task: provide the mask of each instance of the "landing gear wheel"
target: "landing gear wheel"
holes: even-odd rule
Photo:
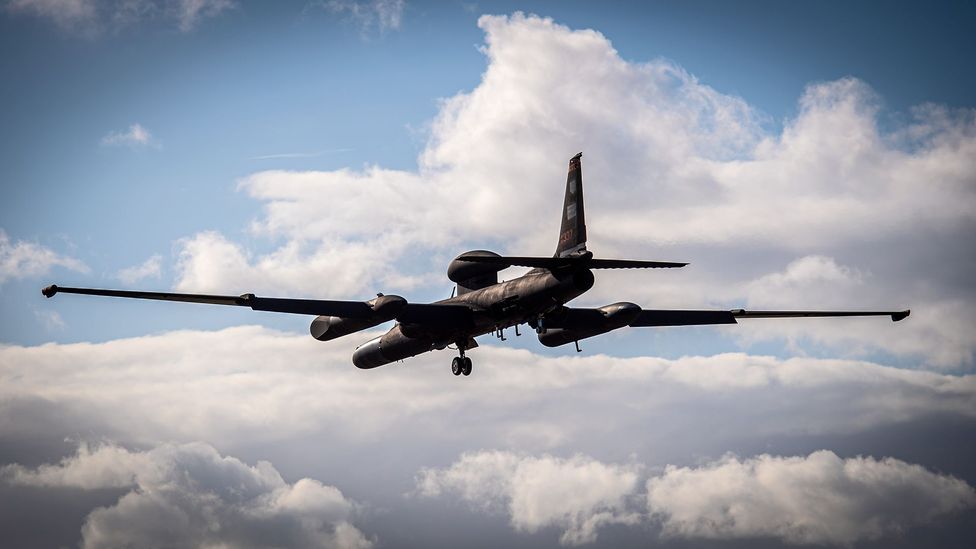
[[[469,376],[472,371],[472,360],[468,357],[464,357],[462,360],[462,367],[461,371],[464,376]]]
[[[451,370],[454,376],[459,376],[462,372],[463,359],[459,357],[454,357],[452,361]]]

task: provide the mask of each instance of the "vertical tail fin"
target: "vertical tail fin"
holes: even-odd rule
[[[581,162],[582,152],[570,159],[562,216],[561,228],[556,250],[555,257],[564,257],[585,251],[586,233],[584,213],[583,190],[581,168]]]

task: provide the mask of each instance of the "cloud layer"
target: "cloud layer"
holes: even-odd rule
[[[818,449],[840,440],[852,451],[934,463],[953,473],[976,475],[967,465],[976,450],[961,442],[957,462],[927,442],[928,432],[964,437],[976,423],[976,377],[907,370],[850,360],[791,358],[789,361],[734,353],[672,360],[648,357],[552,357],[486,344],[479,349],[473,377],[460,380],[448,374],[447,353],[431,353],[411,360],[409,365],[359,371],[348,362],[355,339],[324,343],[259,327],[237,327],[216,332],[183,331],[100,343],[0,346],[0,447],[18,453],[13,462],[36,463],[38,442],[59,447],[64,439],[91,440],[107,436],[130,447],[151,447],[149,453],[98,445],[58,465],[8,468],[4,475],[38,486],[125,487],[155,481],[141,479],[148,462],[157,463],[172,454],[203,452],[183,445],[203,440],[256,459],[298,461],[305,477],[341,479],[344,494],[351,490],[373,494],[356,499],[402,510],[396,487],[422,470],[420,492],[430,494],[457,494],[479,508],[499,509],[516,531],[545,537],[548,531],[566,545],[591,541],[610,524],[625,527],[647,512],[636,504],[644,472],[676,466],[661,479],[686,473],[690,483],[714,470],[738,470],[737,484],[761,489],[764,476],[749,480],[758,466],[750,460],[695,466],[695,455],[715,458],[733,449],[738,455],[755,455],[776,447],[783,456],[800,441],[816,440]],[[887,535],[907,511],[881,504],[892,493],[887,479],[880,500],[873,484],[844,483],[842,491]],[[719,511],[672,498],[653,497],[655,510],[672,512],[675,526]],[[92,513],[88,523],[100,526],[151,492],[136,490],[107,511]],[[111,540],[139,539],[152,525],[128,520],[115,524]],[[793,539],[779,521],[753,535]],[[908,476],[915,466],[885,461],[876,467]],[[742,511],[750,516],[763,513],[758,503],[744,498]],[[755,530],[716,530],[713,536],[744,536]],[[186,504],[194,516],[203,516],[195,494]],[[738,497],[715,486],[715,499]],[[819,524],[831,524],[839,515],[823,515]],[[868,539],[864,529],[842,535]],[[955,504],[931,507],[947,515]],[[193,522],[193,535],[210,535]],[[935,475],[918,473],[927,487]],[[877,435],[892,429],[898,436],[886,439]],[[472,452],[473,448],[498,448],[497,452]],[[135,532],[127,532],[120,524],[135,524]],[[463,455],[451,466],[436,466]],[[680,495],[680,486],[664,485]]]
[[[18,465],[8,465],[0,469],[0,479],[12,484],[33,486],[90,489],[109,488],[130,488],[115,505],[93,510],[88,516],[82,529],[83,546],[87,548],[180,546],[286,547],[367,548],[373,545],[350,521],[356,507],[337,489],[307,477],[287,484],[272,464],[263,461],[251,467],[235,458],[221,455],[209,444],[164,445],[142,452],[134,452],[115,445],[81,446],[76,454],[57,463],[28,468]]]
[[[523,351],[487,345],[478,349],[477,382],[458,393],[455,378],[447,374],[448,354],[435,352],[412,359],[408,365],[383,368],[372,375],[353,368],[349,361],[357,336],[323,344],[305,335],[293,335],[247,326],[212,332],[185,331],[98,343],[52,344],[36,347],[0,346],[0,396],[8,403],[35,397],[106,423],[101,428],[147,445],[169,440],[205,440],[223,444],[255,437],[287,437],[315,431],[327,425],[331,435],[350,440],[370,439],[417,422],[440,425],[428,435],[452,430],[450,418],[439,415],[464,404],[488,414],[505,407],[516,410],[548,402],[544,412],[533,413],[533,427],[526,432],[525,417],[507,414],[483,425],[468,427],[495,444],[516,443],[544,449],[638,427],[651,440],[675,430],[694,432],[713,414],[725,418],[731,436],[740,431],[756,435],[792,432],[800,424],[809,433],[851,432],[940,414],[976,419],[976,378],[900,369],[859,361],[801,358],[782,360],[769,357],[729,354],[671,360],[650,357],[614,358],[601,355],[550,358]],[[676,417],[670,426],[657,426],[652,419],[661,413]],[[619,413],[631,419],[608,431],[607,422]],[[16,418],[8,417],[4,425],[17,425]],[[604,389],[592,394],[594,384]]]
[[[182,240],[176,289],[209,292],[223,289],[340,298],[408,290],[443,291],[446,262],[462,249],[492,247],[514,254],[547,254],[553,249],[565,160],[583,149],[590,246],[598,255],[690,260],[693,265],[676,273],[606,273],[585,301],[598,305],[626,298],[648,307],[859,308],[915,308],[911,320],[896,328],[880,322],[756,322],[740,328],[741,342],[788,341],[796,350],[828,348],[854,356],[881,352],[907,357],[939,369],[972,367],[976,335],[962,328],[976,323],[971,281],[976,268],[969,246],[976,233],[976,116],[928,104],[911,111],[902,123],[888,123],[875,92],[855,78],[811,84],[799,99],[797,113],[778,130],[744,100],[712,89],[671,61],[624,61],[604,36],[592,30],[571,30],[547,19],[517,14],[510,17],[482,16],[487,66],[478,87],[443,101],[415,171],[388,170],[374,165],[361,170],[257,172],[240,180],[239,188],[264,205],[264,213],[251,225],[254,234],[274,244],[271,252],[257,253],[219,233],[201,233]]]

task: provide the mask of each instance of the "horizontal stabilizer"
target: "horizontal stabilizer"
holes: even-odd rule
[[[673,262],[617,259],[596,259],[588,255],[560,257],[492,256],[458,257],[460,261],[497,265],[542,268],[553,270],[578,268],[599,269],[661,268],[679,268],[685,266],[689,263],[681,262]]]

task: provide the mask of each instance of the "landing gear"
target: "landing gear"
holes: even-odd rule
[[[460,356],[452,358],[451,372],[456,376],[462,375],[469,376],[472,371],[472,362],[470,358],[465,356],[463,350],[460,350]]]

